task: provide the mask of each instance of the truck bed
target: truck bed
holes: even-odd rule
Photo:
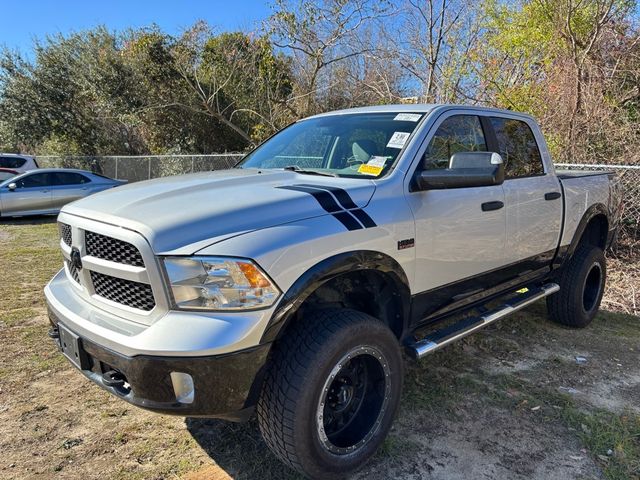
[[[596,205],[601,205],[605,211],[609,212],[612,223],[608,228],[615,228],[617,222],[622,196],[621,185],[614,172],[603,170],[557,170],[556,174],[562,185],[564,196],[564,207],[565,211],[564,222],[560,244],[561,247],[569,245],[574,236],[579,223],[586,210]]]
[[[560,180],[584,177],[604,175],[611,175],[615,174],[611,171],[599,170],[556,170],[556,175]]]

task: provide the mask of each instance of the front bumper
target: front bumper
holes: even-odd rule
[[[85,376],[104,389],[130,403],[156,412],[186,416],[201,416],[240,420],[246,419],[257,399],[270,344],[261,344],[253,339],[258,337],[265,312],[249,312],[231,317],[175,312],[171,311],[150,326],[136,324],[96,308],[77,296],[62,270],[44,289],[52,327],[51,336],[60,344],[58,329],[59,323],[76,337],[83,362],[73,362]],[[187,374],[192,380],[194,395],[188,402],[179,400],[182,396],[172,380],[172,373]],[[104,377],[107,372],[116,372],[124,381],[124,385],[115,385]]]
[[[257,400],[270,345],[266,344],[247,350],[230,354],[204,357],[167,357],[143,355],[130,357],[111,351],[81,337],[78,341],[83,365],[79,368],[84,375],[99,386],[120,398],[136,406],[160,413],[188,416],[216,417],[236,421],[246,420]],[[194,394],[191,402],[185,403],[179,401],[171,376],[172,372],[190,375],[193,382]],[[59,346],[58,319],[50,313],[52,328],[49,335],[56,340]],[[122,385],[116,385],[104,379],[107,372],[118,372]]]

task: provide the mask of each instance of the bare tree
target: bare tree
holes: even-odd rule
[[[556,26],[558,32],[567,44],[570,58],[573,68],[573,101],[570,112],[568,127],[568,142],[573,154],[573,150],[576,143],[576,127],[577,117],[583,112],[585,84],[589,81],[587,73],[588,68],[587,64],[591,58],[606,27],[610,27],[613,20],[625,12],[628,7],[628,2],[617,0],[534,0],[542,6],[541,12],[546,12],[550,19]],[[584,29],[584,13],[587,8],[590,13],[590,28]]]
[[[450,102],[465,98],[465,83],[469,75],[469,53],[479,38],[480,25],[478,21],[477,11],[471,3],[455,0],[407,0],[403,12],[402,28],[398,30],[399,34],[393,36],[393,43],[398,46],[397,53],[401,67],[418,83],[421,91],[420,100],[426,102]]]
[[[370,59],[376,52],[371,43],[362,41],[360,34],[372,23],[379,22],[393,14],[394,9],[387,1],[364,0],[301,0],[297,2],[279,0],[276,4],[276,11],[266,23],[275,45],[291,53],[297,78],[297,85],[289,104],[291,109],[298,116],[304,116],[318,111],[318,100],[344,78],[335,76],[339,74],[344,75],[348,64],[354,65],[353,59],[363,60],[366,55]]]

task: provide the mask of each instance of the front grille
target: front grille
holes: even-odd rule
[[[146,311],[152,310],[155,306],[155,301],[152,290],[150,285],[131,281],[91,271],[91,278],[96,294],[108,300],[134,308]]]
[[[72,236],[71,229],[70,225],[64,224],[66,223],[59,222],[58,224],[60,236],[66,245],[71,246],[72,242]]]
[[[114,262],[133,266],[144,267],[144,262],[141,254],[135,246],[127,242],[92,232],[86,230],[85,235],[85,241],[87,254],[95,257]]]
[[[72,262],[67,261],[66,263],[70,273],[71,273],[72,278],[78,283],[80,283],[80,280],[78,271],[75,266]]]

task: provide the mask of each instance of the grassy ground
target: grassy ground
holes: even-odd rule
[[[484,477],[505,479],[590,478],[640,479],[640,318],[604,311],[589,329],[577,331],[562,328],[547,322],[543,304],[539,304],[416,364],[408,365],[401,411],[389,438],[374,459],[356,478],[371,480],[391,478],[466,479]],[[0,478],[169,479],[267,479],[298,478],[272,456],[261,440],[255,421],[240,425],[211,420],[177,418],[152,414],[123,403],[88,382],[65,362],[46,335],[48,327],[41,288],[61,265],[55,222],[41,219],[32,221],[10,221],[0,226]]]

